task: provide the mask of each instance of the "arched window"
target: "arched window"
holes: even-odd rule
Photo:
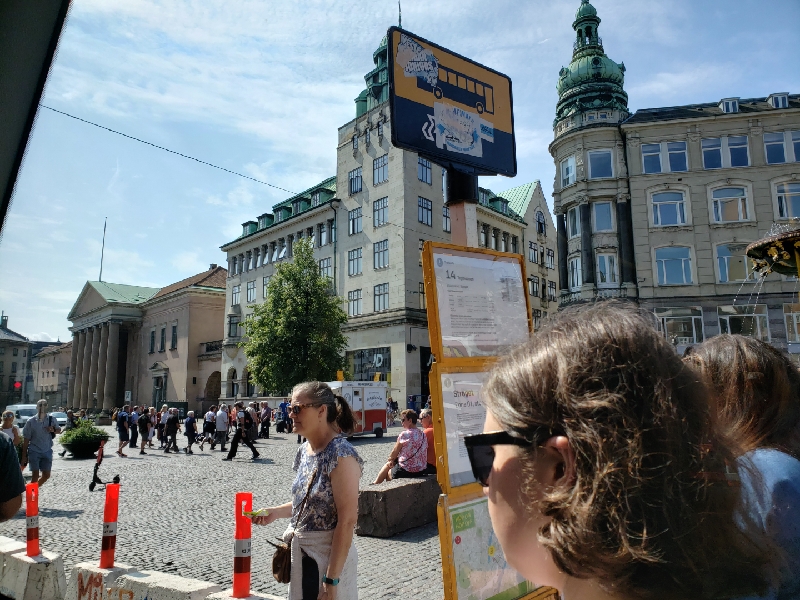
[[[715,222],[720,223],[748,221],[748,216],[747,193],[745,187],[723,187],[712,190],[712,195],[713,217]]]
[[[671,191],[653,194],[652,198],[653,214],[653,225],[658,226],[683,225],[687,223],[685,202],[683,193],[679,191]]]
[[[535,216],[536,222],[537,234],[546,235],[546,221],[544,215],[541,211],[537,211]]]

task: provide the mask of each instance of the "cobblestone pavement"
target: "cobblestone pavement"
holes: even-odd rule
[[[119,473],[122,483],[116,560],[141,569],[149,569],[210,581],[230,589],[232,572],[234,494],[238,491],[253,491],[255,509],[288,501],[293,476],[292,463],[298,447],[295,435],[273,435],[271,440],[259,440],[256,446],[262,457],[253,463],[248,447],[242,446],[233,462],[222,462],[224,454],[218,450],[200,452],[197,446],[193,455],[165,454],[155,448],[142,457],[137,450],[127,449],[128,458],[118,458],[111,449],[99,470],[104,482]],[[40,535],[43,549],[60,553],[68,571],[76,562],[100,560],[104,491],[88,492],[95,460],[62,459],[56,455],[51,479],[40,490]],[[402,596],[403,600],[443,598],[438,528],[434,522],[388,539],[354,537],[359,556],[358,577],[360,597],[372,600]],[[281,520],[266,527],[254,527],[252,546],[252,590],[286,597],[286,587],[274,581],[271,572],[272,547],[264,540],[281,536],[288,522]],[[395,426],[382,440],[368,435],[352,442],[365,462],[362,485],[374,480],[401,429]],[[0,535],[25,540],[24,507],[16,517],[0,525]],[[107,447],[116,447],[116,434],[107,427],[112,436]],[[182,449],[186,438],[178,438]]]

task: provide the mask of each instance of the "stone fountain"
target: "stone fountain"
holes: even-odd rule
[[[788,276],[800,276],[800,228],[792,228],[786,225],[777,225],[772,228],[765,237],[748,245],[746,249],[746,254],[754,263],[754,271],[758,272],[762,277],[772,272]]]

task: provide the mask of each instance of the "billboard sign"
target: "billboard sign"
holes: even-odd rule
[[[515,176],[517,171],[514,134],[511,80],[507,76],[490,69],[396,27],[391,27],[388,32],[391,121],[391,140],[393,145],[419,153],[446,167],[457,165],[477,175],[498,175]]]

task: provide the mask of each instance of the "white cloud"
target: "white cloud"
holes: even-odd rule
[[[205,271],[209,265],[200,259],[201,252],[196,250],[194,251],[187,251],[181,252],[173,257],[170,262],[172,266],[189,276]]]

